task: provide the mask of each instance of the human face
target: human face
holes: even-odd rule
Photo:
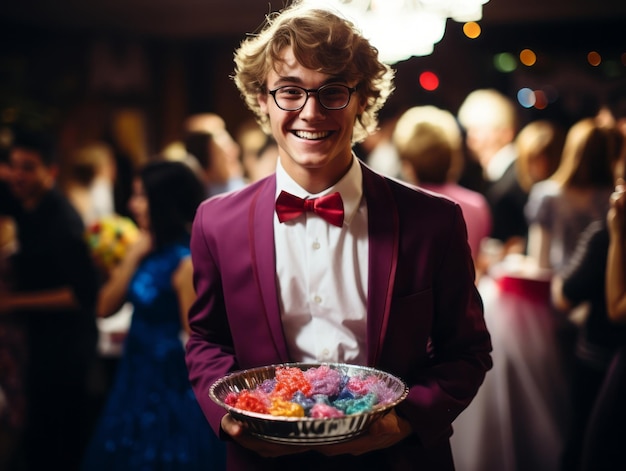
[[[27,208],[31,208],[37,205],[43,195],[54,186],[57,171],[56,166],[46,166],[38,152],[27,149],[20,148],[16,148],[11,151],[10,158],[10,169],[9,173],[11,189],[14,194],[22,203]]]
[[[485,124],[476,125],[468,126],[467,131],[467,136],[466,141],[468,149],[473,153],[484,168],[488,165],[494,155],[506,145],[512,142],[514,134],[511,128],[496,126]]]
[[[315,94],[310,95],[303,109],[295,111],[285,111],[279,108],[272,97],[267,93],[259,94],[258,99],[262,112],[268,115],[272,133],[278,145],[281,162],[287,173],[301,186],[312,193],[317,193],[335,184],[348,170],[352,161],[352,134],[357,115],[363,112],[365,105],[357,90],[352,96],[347,108],[339,110],[328,110],[321,106]],[[328,83],[338,83],[353,87],[355,83],[347,83],[344,79],[306,68],[295,59],[291,47],[286,47],[283,51],[280,62],[269,73],[266,81],[268,91],[286,85],[295,85],[308,89],[316,89]]]
[[[148,231],[150,230],[149,202],[142,183],[141,179],[137,178],[133,181],[133,191],[128,203],[129,209],[133,215],[136,223],[139,228]]]

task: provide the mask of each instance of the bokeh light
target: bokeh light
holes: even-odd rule
[[[602,61],[601,55],[596,51],[590,51],[587,55],[587,60],[589,64],[595,67],[600,65]]]
[[[519,104],[525,108],[530,108],[534,106],[536,101],[535,94],[530,88],[524,88],[520,89],[517,94],[517,97]]]
[[[548,105],[548,99],[546,95],[543,90],[535,90],[534,93],[535,102],[534,105],[535,108],[541,110],[545,109]]]
[[[493,59],[494,67],[499,71],[505,73],[509,73],[514,71],[517,67],[517,61],[514,55],[507,52],[503,52],[495,55]]]
[[[422,87],[423,88],[428,91],[432,91],[436,90],[439,86],[439,80],[438,76],[434,73],[430,71],[423,71],[419,76],[419,82]]]
[[[533,66],[536,62],[537,58],[535,52],[530,49],[523,49],[520,53],[519,55],[520,61],[523,65],[528,66]]]
[[[475,39],[480,36],[481,32],[481,28],[479,24],[475,22],[471,21],[473,22],[468,22],[463,25],[463,31],[466,36],[471,39]]]
[[[558,99],[558,93],[554,87],[550,85],[545,85],[543,88],[534,90],[530,88],[526,87],[519,89],[517,93],[517,99],[520,105],[526,108],[531,108],[533,107],[538,110],[544,110]]]

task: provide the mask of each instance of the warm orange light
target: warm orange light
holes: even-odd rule
[[[595,67],[596,66],[601,65],[599,64],[603,61],[599,53],[595,51],[592,51],[587,54],[587,59],[589,64]]]
[[[530,49],[525,49],[520,52],[519,56],[520,60],[521,63],[527,66],[531,66],[535,64],[537,59],[535,53]]]
[[[481,33],[481,28],[479,24],[475,22],[470,22],[464,23],[463,30],[464,33],[468,38],[473,39],[477,38]]]

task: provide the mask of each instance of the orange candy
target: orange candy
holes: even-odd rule
[[[275,372],[275,376],[277,383],[271,396],[277,396],[282,399],[287,401],[290,400],[295,392],[300,391],[307,397],[310,395],[312,388],[308,380],[306,379],[302,370],[295,367],[278,367]]]

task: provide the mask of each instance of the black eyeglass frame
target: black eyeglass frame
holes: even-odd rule
[[[272,96],[277,107],[284,111],[301,111],[306,105],[311,93],[315,93],[317,96],[318,102],[325,110],[333,111],[345,109],[350,103],[352,94],[357,91],[357,87],[350,87],[344,84],[334,83],[326,84],[316,89],[308,89],[295,85],[285,85],[269,91],[267,93]],[[338,107],[328,107],[322,103],[319,97],[319,91],[329,87],[342,87],[348,90],[348,99],[345,105]],[[303,91],[306,95],[304,103],[300,106],[293,109],[283,108],[278,102],[276,98],[276,93],[285,88],[295,88]]]

